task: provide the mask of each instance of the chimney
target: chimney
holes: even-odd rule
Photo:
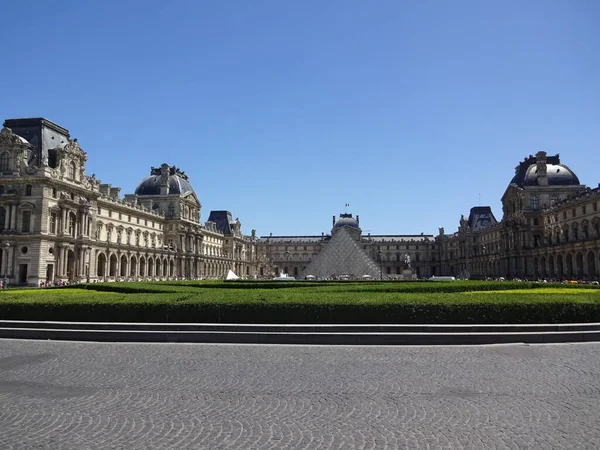
[[[547,156],[546,152],[542,151],[538,151],[536,155],[536,165],[537,181],[538,185],[543,186],[548,186],[547,169]]]
[[[161,178],[160,191],[160,195],[168,195],[169,193],[169,182],[170,168],[168,164],[164,162],[161,166]]]

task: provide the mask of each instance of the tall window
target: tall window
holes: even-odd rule
[[[70,179],[75,180],[76,172],[76,166],[74,162],[71,162],[69,165],[69,173],[68,175]]]
[[[56,234],[56,227],[57,215],[54,213],[53,212],[50,216],[50,233],[55,234]]]
[[[32,185],[26,185],[25,194],[27,196],[31,196],[32,194]]]
[[[539,196],[535,195],[531,195],[530,204],[531,202],[531,209],[535,210],[539,209]]]
[[[31,211],[23,211],[22,214],[22,227],[21,231],[24,232],[30,232],[30,228],[31,224],[30,225],[31,219]]]
[[[70,236],[75,237],[76,229],[76,218],[75,214],[71,213],[69,215],[69,234]]]
[[[0,172],[9,172],[10,170],[10,154],[7,152],[3,152],[0,156]]]
[[[5,208],[0,206],[0,232],[2,229],[3,231],[5,227],[6,215],[6,210]]]

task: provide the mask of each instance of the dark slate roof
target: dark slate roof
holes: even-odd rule
[[[565,165],[560,163],[560,159],[559,154],[547,157],[547,171],[548,185],[553,186],[579,185],[580,181],[574,172]],[[511,182],[521,187],[530,186],[537,186],[537,168],[535,156],[530,156],[522,161],[516,169],[516,173]]]
[[[175,167],[170,167],[170,175],[168,179],[169,189],[169,195],[173,195],[175,194],[182,195],[194,191],[185,174]],[[135,191],[135,194],[142,196],[154,195],[160,195],[161,179],[160,168],[151,168],[151,175],[143,180],[138,186]]]
[[[340,227],[349,226],[355,228],[359,228],[358,221],[352,217],[352,214],[340,214],[340,216],[335,222],[333,226],[333,229],[342,228]]]
[[[468,221],[468,225],[471,231],[479,231],[494,225],[498,223],[492,211],[490,206],[479,206],[471,208],[469,217]]]
[[[231,212],[224,210],[218,210],[216,211],[211,211],[209,216],[208,221],[215,223],[218,230],[224,234],[232,234],[231,224],[235,221],[232,218]]]

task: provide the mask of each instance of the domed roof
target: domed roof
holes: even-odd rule
[[[168,195],[182,195],[194,191],[186,175],[175,167],[170,167],[168,181],[169,190]],[[141,181],[135,190],[135,194],[140,196],[157,195],[161,195],[161,181],[162,177],[161,172],[161,168],[152,168],[150,176]]]
[[[580,181],[574,172],[566,166],[561,164],[556,165],[552,164],[547,164],[547,171],[548,185],[579,185]],[[522,186],[537,186],[537,169],[535,163],[527,169],[522,181]]]
[[[570,168],[565,165],[560,163],[559,155],[547,157],[546,174],[549,186],[558,186],[581,185],[577,176]],[[531,156],[520,163],[516,170],[516,173],[511,182],[521,187],[538,185],[538,171],[535,157]]]
[[[354,228],[359,228],[359,225],[357,220],[352,217],[352,214],[340,214],[340,218],[336,220],[333,226],[333,229],[342,228],[340,227],[348,226]]]

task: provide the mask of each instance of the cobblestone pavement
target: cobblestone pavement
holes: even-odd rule
[[[537,346],[437,347],[341,347],[67,343],[63,342],[0,340],[0,449],[245,449],[514,448],[597,448],[600,444],[600,344]]]

